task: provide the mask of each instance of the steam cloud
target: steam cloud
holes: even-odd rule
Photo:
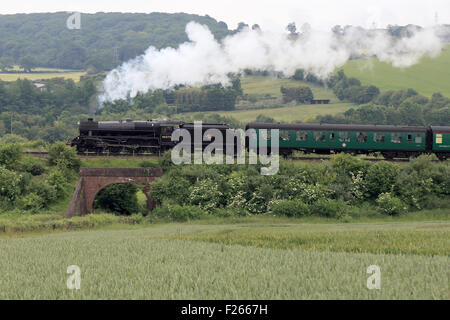
[[[422,56],[436,57],[442,50],[441,42],[432,29],[414,30],[411,37],[393,38],[384,30],[365,30],[354,28],[347,30],[344,35],[337,35],[332,32],[325,32],[308,29],[295,39],[286,33],[245,29],[218,42],[207,27],[191,21],[185,28],[189,41],[182,44],[176,49],[172,48],[157,49],[150,46],[144,54],[123,64],[109,73],[103,83],[103,92],[99,97],[99,103],[135,97],[137,93],[158,89],[168,89],[180,84],[191,86],[220,83],[226,86],[230,81],[228,75],[232,73],[240,73],[245,69],[262,70],[282,72],[287,76],[292,76],[296,69],[302,69],[323,79],[327,78],[337,67],[341,66],[353,56],[362,56],[375,57],[396,67],[407,67],[417,63]]]

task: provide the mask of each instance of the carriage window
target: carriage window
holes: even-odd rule
[[[348,132],[339,132],[339,141],[342,142],[348,142],[350,141],[350,137]]]
[[[280,136],[281,140],[285,141],[289,141],[290,139],[289,135],[289,131],[287,130],[281,130],[280,132]]]
[[[314,132],[314,140],[317,141],[325,141],[325,133],[323,132]]]
[[[412,134],[407,134],[407,142],[411,142],[412,140]]]
[[[331,132],[333,133],[330,133],[329,138],[330,141],[335,141],[335,133]]]
[[[297,131],[296,136],[296,140],[299,141],[306,141],[307,139],[307,133],[304,131]]]
[[[385,134],[381,133],[375,133],[374,136],[374,142],[385,142]]]
[[[400,133],[392,133],[391,136],[391,142],[396,143],[401,143],[402,141],[402,137]]]
[[[367,142],[367,134],[362,132],[358,132],[357,137],[357,142]]]
[[[443,140],[443,135],[441,134],[436,134],[436,144],[442,144]]]
[[[422,143],[422,138],[421,134],[416,134],[415,141],[415,143]]]

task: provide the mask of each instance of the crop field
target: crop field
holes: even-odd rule
[[[32,81],[49,79],[53,78],[62,77],[66,79],[72,79],[76,82],[80,81],[80,77],[85,75],[87,73],[83,71],[66,70],[64,69],[40,68],[36,68],[32,70],[40,73],[27,73],[23,72],[13,73],[0,73],[0,80],[5,81],[14,81],[18,79],[28,79]],[[21,70],[17,65],[11,70],[15,71],[19,71]]]
[[[428,57],[423,58],[419,63],[408,68],[393,68],[390,64],[381,62],[375,59],[363,60],[353,60],[348,62],[343,68],[347,76],[357,77],[364,84],[372,84],[378,87],[383,91],[388,90],[394,90],[412,88],[418,92],[426,96],[431,96],[434,92],[439,92],[448,97],[450,96],[450,83],[449,79],[450,69],[450,46],[447,46],[445,50],[436,58],[432,59]]]
[[[346,103],[338,103],[340,104],[318,105],[304,105],[290,106],[278,108],[268,108],[264,109],[242,110],[209,112],[201,112],[204,113],[216,113],[225,116],[232,117],[244,123],[248,122],[255,121],[256,117],[260,114],[270,117],[278,121],[291,123],[293,122],[300,121],[304,122],[313,120],[318,115],[335,114],[343,112],[351,108],[356,108],[357,107]],[[185,115],[193,115],[196,113],[188,113]]]
[[[0,299],[236,299],[448,299],[448,265],[450,225],[449,221],[400,221],[368,223],[300,223],[295,220],[272,218],[217,224],[160,224],[118,229],[108,228],[100,230],[30,235],[25,236],[13,235],[0,237]],[[69,265],[78,265],[81,271],[81,290],[67,290],[66,283],[69,276],[66,272]],[[366,271],[371,264],[381,268],[381,290],[369,290],[366,285],[369,275]]]

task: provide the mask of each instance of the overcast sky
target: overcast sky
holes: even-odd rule
[[[325,29],[337,24],[345,25],[349,24],[367,27],[373,26],[384,27],[389,24],[405,25],[410,23],[425,26],[435,25],[436,15],[439,23],[450,24],[450,0],[316,0],[204,0],[74,0],[70,1],[56,0],[37,0],[29,1],[23,0],[9,1],[3,0],[0,9],[1,14],[18,13],[73,11],[91,13],[102,11],[103,12],[185,12],[203,15],[207,14],[216,19],[225,21],[231,29],[235,28],[238,22],[243,21],[249,24],[259,23],[262,27],[270,28],[283,27],[292,21],[300,25],[307,21],[315,28]]]

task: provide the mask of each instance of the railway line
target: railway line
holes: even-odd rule
[[[81,158],[120,158],[124,159],[129,158],[141,158],[145,159],[152,158],[159,159],[160,156],[156,154],[122,154],[100,153],[80,153],[77,155]],[[330,156],[294,156],[286,158],[295,161],[304,161],[315,162],[331,160]],[[365,161],[376,162],[380,161],[399,162],[409,162],[409,159],[393,159],[375,158],[371,158],[365,157],[361,159]],[[30,151],[32,152],[25,152],[25,155],[32,156],[40,158],[44,158],[48,156],[48,152]],[[437,159],[435,162],[439,162]]]

